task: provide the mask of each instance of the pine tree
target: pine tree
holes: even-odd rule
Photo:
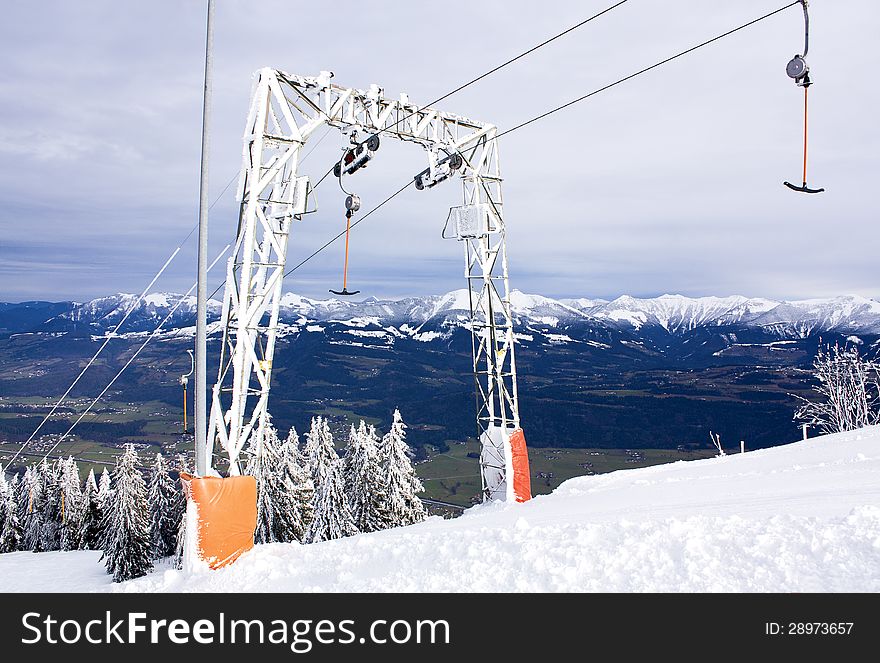
[[[287,437],[281,448],[280,457],[281,464],[291,485],[294,506],[297,510],[297,516],[294,520],[295,524],[294,538],[300,542],[304,541],[309,528],[314,518],[314,485],[305,455],[299,451],[299,437],[295,429],[291,428]]]
[[[38,466],[27,466],[22,483],[22,499],[19,504],[23,518],[23,549],[38,552],[42,552],[44,503],[42,483]]]
[[[345,457],[343,463],[346,495],[354,523],[360,532],[369,532],[383,529],[387,526],[386,503],[386,487],[383,479],[378,447],[379,439],[373,426],[368,427],[362,419],[357,429],[352,425]]]
[[[295,502],[292,483],[281,460],[280,443],[275,427],[268,423],[258,445],[248,464],[247,473],[253,475],[257,484],[257,524],[255,532],[256,543],[287,542],[297,540],[297,534],[301,529],[298,510]]]
[[[321,491],[325,479],[329,472],[329,468],[338,459],[328,421],[319,416],[312,419],[309,433],[306,436],[306,446],[305,451],[311,471],[314,490],[316,495]]]
[[[174,517],[177,523],[177,533],[175,543],[175,548],[173,566],[178,569],[183,569],[183,559],[184,547],[186,536],[186,515],[187,499],[180,473],[190,473],[190,467],[186,456],[182,454],[178,454],[177,459],[177,468],[178,473],[177,488],[174,510]]]
[[[117,461],[113,489],[105,505],[106,509],[104,520],[105,538],[102,558],[115,583],[143,576],[153,568],[151,549],[149,511],[147,503],[147,491],[145,482],[136,466],[138,460],[133,445],[127,445]]]
[[[100,532],[99,549],[104,550],[104,542],[103,537],[106,535],[105,524],[106,517],[112,495],[112,475],[105,465],[98,481],[98,493],[97,497],[98,503],[98,509],[100,514],[99,527]]]
[[[24,472],[20,475],[15,476],[18,480],[14,484],[14,492],[16,504],[16,509],[20,525],[22,529],[21,539],[18,548],[20,550],[26,550],[26,520],[30,499],[30,495],[27,483],[29,474],[27,466]]]
[[[102,510],[105,506],[104,502],[108,499],[112,491],[112,479],[111,474],[108,469],[104,466],[98,484],[98,498],[99,506]]]
[[[0,531],[2,531],[6,518],[6,502],[11,489],[11,488],[5,477],[5,471],[1,465],[0,467]]]
[[[383,462],[386,480],[387,502],[387,521],[390,527],[402,526],[420,522],[425,519],[426,514],[422,503],[416,494],[423,491],[423,486],[415,473],[411,460],[411,452],[405,440],[405,426],[399,411],[395,409],[391,428],[382,441]]]
[[[64,550],[76,550],[81,548],[81,538],[82,522],[85,508],[85,504],[80,485],[78,465],[70,455],[61,465],[61,474],[59,483],[61,523],[60,548]]]
[[[4,492],[3,501],[0,505],[0,512],[2,512],[2,528],[0,528],[0,553],[12,552],[18,550],[20,546],[23,532],[19,515],[19,506],[17,498],[20,482],[18,475],[15,475],[12,481],[7,484]]]
[[[85,483],[83,497],[83,511],[79,533],[81,549],[90,550],[96,550],[101,549],[101,514],[98,496],[99,491],[93,468],[89,472]]]
[[[153,559],[158,559],[170,556],[175,552],[179,521],[175,512],[176,508],[177,493],[174,481],[169,474],[165,460],[162,455],[157,453],[148,488],[148,501],[150,513],[150,528]]]
[[[51,464],[44,458],[40,466],[40,475],[43,500],[42,504],[43,508],[40,550],[45,551],[61,550],[62,501],[61,496],[60,464],[56,462]]]
[[[343,464],[341,460],[336,460],[330,465],[318,495],[314,519],[307,535],[307,541],[311,543],[341,538],[352,535],[357,533],[345,495],[343,479]]]

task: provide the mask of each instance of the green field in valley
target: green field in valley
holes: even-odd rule
[[[529,455],[532,491],[535,495],[550,493],[563,482],[573,477],[648,466],[684,460],[694,460],[713,456],[715,452],[708,450],[683,451],[660,449],[581,449],[559,448],[529,448]],[[467,506],[477,499],[481,489],[479,473],[479,444],[473,440],[466,443],[452,443],[447,453],[429,453],[429,459],[417,464],[417,471],[425,487],[424,497],[461,506]]]
[[[119,401],[107,401],[85,416],[76,433],[63,441],[51,454],[53,458],[72,455],[81,460],[80,469],[84,476],[91,467],[98,473],[106,466],[112,467],[123,442],[134,442],[143,466],[149,466],[158,451],[171,458],[179,453],[192,454],[192,436],[184,436],[180,410],[161,402],[128,403]],[[529,448],[532,494],[547,494],[571,477],[604,473],[677,461],[711,457],[715,452],[708,450],[616,449]],[[466,507],[479,500],[481,488],[479,472],[478,443],[472,439],[466,442],[450,441],[448,451],[442,452],[435,447],[427,446],[427,458],[416,463],[416,470],[424,485],[426,499]],[[0,419],[27,418],[25,429],[33,430],[52,404],[49,398],[6,398],[7,407],[0,410]],[[55,443],[59,433],[53,432],[34,437],[22,459],[26,462],[38,461]],[[55,413],[64,430],[89,405],[87,400],[73,399],[66,403],[65,413]],[[0,439],[0,463],[6,464],[21,444]],[[86,433],[91,429],[85,424],[92,424],[91,430],[103,435],[103,439],[94,439]],[[112,436],[116,430],[125,431],[120,437]],[[337,439],[337,446],[341,448],[345,441]],[[445,509],[439,507],[441,513],[456,512]],[[340,409],[339,414],[350,415]]]

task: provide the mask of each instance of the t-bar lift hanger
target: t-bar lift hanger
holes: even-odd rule
[[[824,188],[813,189],[807,186],[807,165],[808,111],[808,89],[812,82],[809,75],[809,67],[805,59],[809,49],[809,17],[807,0],[801,0],[804,13],[805,29],[805,43],[803,55],[795,55],[786,66],[786,74],[794,80],[796,84],[804,89],[803,150],[803,170],[802,185],[798,186],[785,180],[784,185],[795,191],[805,193],[817,193],[824,192]]]

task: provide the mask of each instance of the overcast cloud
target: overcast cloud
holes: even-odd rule
[[[512,287],[553,296],[652,296],[666,292],[794,298],[854,293],[877,298],[880,231],[876,199],[880,147],[877,34],[880,10],[876,2],[815,0],[811,5],[810,181],[828,191],[818,196],[795,195],[780,183],[800,177],[802,93],[784,74],[785,63],[803,47],[802,16],[797,7],[502,139],[501,150]],[[139,292],[197,221],[205,1],[7,2],[0,31],[0,216],[0,300],[89,298],[118,291]],[[265,65],[307,75],[332,69],[336,83],[364,88],[378,82],[390,97],[404,91],[423,104],[612,3],[608,1],[482,1],[456,3],[240,1],[218,0],[215,33],[215,79],[210,198],[214,200],[237,173],[252,72]],[[733,3],[631,0],[616,10],[440,104],[441,108],[497,124],[502,130],[784,4],[778,0],[750,0]],[[353,232],[349,285],[380,298],[443,292],[463,285],[461,246],[439,238],[448,207],[460,199],[459,185],[451,181],[429,192],[407,191]],[[349,181],[369,209],[426,166],[421,150],[386,140],[371,167]],[[288,260],[292,265],[343,228],[342,193],[330,178],[316,193],[320,211],[295,228]],[[335,245],[287,280],[285,289],[320,298],[340,285],[341,245]],[[232,186],[211,210],[211,252],[234,240],[237,211]],[[156,289],[183,292],[194,282],[195,240],[193,236]],[[333,129],[304,163],[304,171],[318,178],[338,156],[345,139]]]

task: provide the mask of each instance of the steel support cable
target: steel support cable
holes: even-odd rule
[[[620,1],[591,16],[502,63],[426,104],[426,106],[431,106],[459,92],[558,39],[578,29],[627,2],[629,0],[620,0]],[[287,272],[285,276],[293,272],[345,234],[344,232],[332,239],[302,262]],[[372,209],[351,225],[355,226],[402,191],[402,189],[393,194],[387,199]],[[383,130],[390,130],[414,115],[415,111],[405,116]],[[314,192],[333,170],[333,165],[329,170],[319,179],[312,189]],[[218,287],[211,296],[219,291]]]
[[[9,462],[14,462],[34,437],[64,401],[78,382],[95,361],[138,305],[163,273],[198,227],[196,223],[188,234],[183,238],[165,263],[127,311],[120,321],[108,335],[106,339],[69,387]],[[238,176],[237,172],[227,183],[209,207],[209,211],[217,204]],[[322,139],[326,137],[326,132]]]
[[[92,465],[101,465],[106,466],[111,464],[111,461],[115,461],[115,457],[107,460],[97,459],[87,459],[80,456],[76,456],[69,454],[65,456],[54,455],[43,456],[39,462],[41,463],[43,459],[50,460],[67,460],[68,458],[80,463]],[[22,456],[37,458],[41,457],[40,453],[25,452]],[[148,466],[139,464],[134,467],[143,471],[150,471],[152,468]],[[9,469],[11,465],[7,465],[3,472],[14,473]]]
[[[11,465],[20,455],[67,397],[78,382],[95,361],[148,292],[179,252],[183,246],[198,228],[198,224],[195,224],[181,241],[167,261],[125,314],[123,318],[108,335],[104,342],[66,391],[19,449],[8,463],[7,466]],[[240,174],[236,172],[228,181],[209,207],[209,211],[215,207]],[[332,127],[327,127],[326,131],[303,157],[300,162],[304,162],[308,157],[329,134]],[[314,191],[332,170],[332,166],[312,189]],[[225,280],[209,297],[213,297],[225,283]]]
[[[742,30],[796,5],[801,5],[801,0],[796,1],[779,8],[762,16],[723,33],[631,74],[557,107],[521,123],[498,134],[490,140],[495,140],[578,103],[618,85],[670,62]]]
[[[694,46],[631,74],[521,123],[494,136],[486,141],[496,140],[503,136],[514,132],[550,115],[558,112],[634,78],[735,33],[773,16],[793,6],[801,4],[801,0],[797,0],[793,2]],[[285,273],[285,277],[297,269],[345,235],[344,231],[329,240],[321,247],[292,269]],[[352,227],[365,220],[374,212],[408,187],[412,182],[411,179],[406,185],[387,198],[381,203],[369,211],[356,222],[352,224]]]
[[[173,260],[186,242],[193,234],[198,227],[196,223],[183,239],[160,270],[128,310],[122,319],[108,335],[104,342],[66,391],[9,462],[9,464],[15,461],[52,415],[64,401],[78,382],[102,352],[150,289]],[[238,176],[237,171],[223,188],[209,207],[209,211],[217,204]],[[330,132],[330,126],[327,130],[305,155],[301,161],[302,163]],[[312,190],[316,189],[333,167],[319,181]],[[219,287],[208,298],[212,297],[219,291]]]
[[[183,297],[181,297],[172,309],[133,354],[126,363],[117,373],[62,436],[57,440],[55,444],[44,456],[45,459],[55,450],[62,441],[68,437],[73,430],[82,420],[91,409],[104,395],[153,338],[159,333],[164,325],[173,315],[184,301],[196,288],[198,284],[193,284]],[[220,252],[208,268],[209,272],[229,249],[232,244],[227,244],[225,248]]]
[[[511,64],[585,25],[629,1],[621,0],[620,1],[591,16],[529,49],[513,57],[499,65],[461,85],[428,103],[426,106],[431,106],[461,91]],[[385,131],[392,129],[417,113],[414,111],[399,119],[390,126],[383,129]],[[331,167],[318,181],[312,188],[313,192],[328,177],[336,163]]]
[[[527,50],[513,57],[501,64],[459,86],[440,97],[428,103],[423,107],[429,107],[444,100],[526,56],[587,24],[627,2],[629,0],[622,0],[597,13]],[[383,130],[389,130],[413,116],[418,112],[414,111],[405,116]]]
[[[284,274],[285,277],[296,271],[335,242],[346,235],[346,231],[342,231],[323,245]],[[353,228],[366,219],[375,212],[409,187],[414,181],[409,179],[406,184],[390,195],[377,205],[367,212],[356,221],[349,226]]]
[[[96,360],[129,317],[180,251],[182,246],[178,245],[161,268],[128,309],[120,321],[108,334],[102,345],[98,349],[63,394],[46,415],[31,435],[27,439],[9,462],[14,462],[25,448],[33,439],[68,396],[83,376]]]

